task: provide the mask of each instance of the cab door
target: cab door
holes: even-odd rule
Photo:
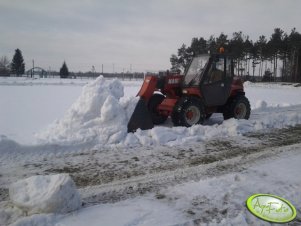
[[[206,106],[220,106],[225,104],[229,96],[232,80],[233,78],[232,61],[224,55],[215,55],[207,72],[203,77],[203,79],[200,85],[201,92],[204,98]]]

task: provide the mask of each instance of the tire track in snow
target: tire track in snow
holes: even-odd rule
[[[85,201],[89,205],[95,203],[115,202],[124,199],[149,192],[157,192],[162,188],[193,180],[199,180],[205,177],[212,177],[232,172],[240,171],[257,160],[268,158],[275,157],[284,150],[293,152],[296,148],[300,148],[299,139],[301,132],[301,127],[294,127],[294,128],[279,130],[266,134],[250,134],[246,137],[243,137],[237,144],[237,140],[217,140],[208,142],[204,147],[195,146],[194,149],[200,148],[204,150],[195,155],[193,149],[189,148],[187,153],[192,153],[188,156],[184,157],[184,162],[181,158],[173,161],[174,165],[169,165],[161,162],[162,166],[157,168],[160,170],[150,169],[146,166],[138,169],[142,170],[140,175],[133,175],[128,178],[114,180],[114,178],[109,182],[101,185],[85,187],[81,190]],[[179,155],[183,152],[178,152]]]
[[[259,152],[255,152],[248,155],[242,155],[227,159],[218,161],[212,163],[193,166],[183,166],[175,170],[155,173],[112,182],[102,185],[88,187],[80,189],[84,201],[86,206],[102,203],[113,203],[150,192],[157,193],[157,198],[160,199],[160,190],[175,185],[190,181],[198,181],[204,178],[220,176],[229,173],[242,171],[254,163],[269,158],[273,155],[273,158],[277,158],[277,155],[283,152],[283,150],[293,152],[301,148],[301,144],[298,144],[275,148],[266,148]]]

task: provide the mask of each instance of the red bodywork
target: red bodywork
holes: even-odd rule
[[[182,85],[183,76],[176,74],[174,75],[169,75],[162,78],[158,78],[158,76],[152,75],[147,75],[144,80],[144,82],[140,90],[136,96],[139,96],[147,102],[152,96],[156,91],[160,92],[167,97],[163,101],[157,108],[158,113],[166,116],[170,116],[172,112],[175,105],[181,96],[186,95],[191,96],[195,96],[199,98],[203,98],[202,97],[201,91],[199,87],[188,87],[183,90]],[[239,93],[244,93],[243,83],[240,78],[234,76],[231,86],[230,93],[230,97],[237,95]],[[210,113],[215,112],[219,106],[214,107],[206,108],[206,112]],[[163,87],[158,87],[159,79],[163,79]]]
[[[234,77],[232,82],[230,92],[230,96],[234,96],[238,94],[239,93],[244,93],[244,89],[242,80],[238,77]]]

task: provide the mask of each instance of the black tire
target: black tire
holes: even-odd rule
[[[202,101],[195,97],[182,97],[177,103],[174,108],[173,111],[171,118],[172,117],[173,124],[176,126],[184,126],[189,127],[196,124],[202,124],[204,121],[206,116],[204,108],[204,103],[203,105]]]
[[[148,109],[150,113],[153,124],[157,124],[156,125],[164,123],[168,117],[163,115],[160,115],[157,111],[157,109],[158,105],[162,103],[162,102],[165,98],[165,96],[161,94],[157,94],[157,93],[153,95],[148,102]]]
[[[249,100],[243,95],[238,95],[236,96],[230,100],[228,102],[224,108],[223,115],[224,119],[226,120],[231,118],[240,119],[249,119],[251,110]]]

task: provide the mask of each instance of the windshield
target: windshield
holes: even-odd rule
[[[200,81],[201,77],[201,75],[209,59],[209,54],[205,54],[194,58],[191,63],[186,73],[184,80],[184,84],[188,85],[194,85],[192,84],[198,85]]]

